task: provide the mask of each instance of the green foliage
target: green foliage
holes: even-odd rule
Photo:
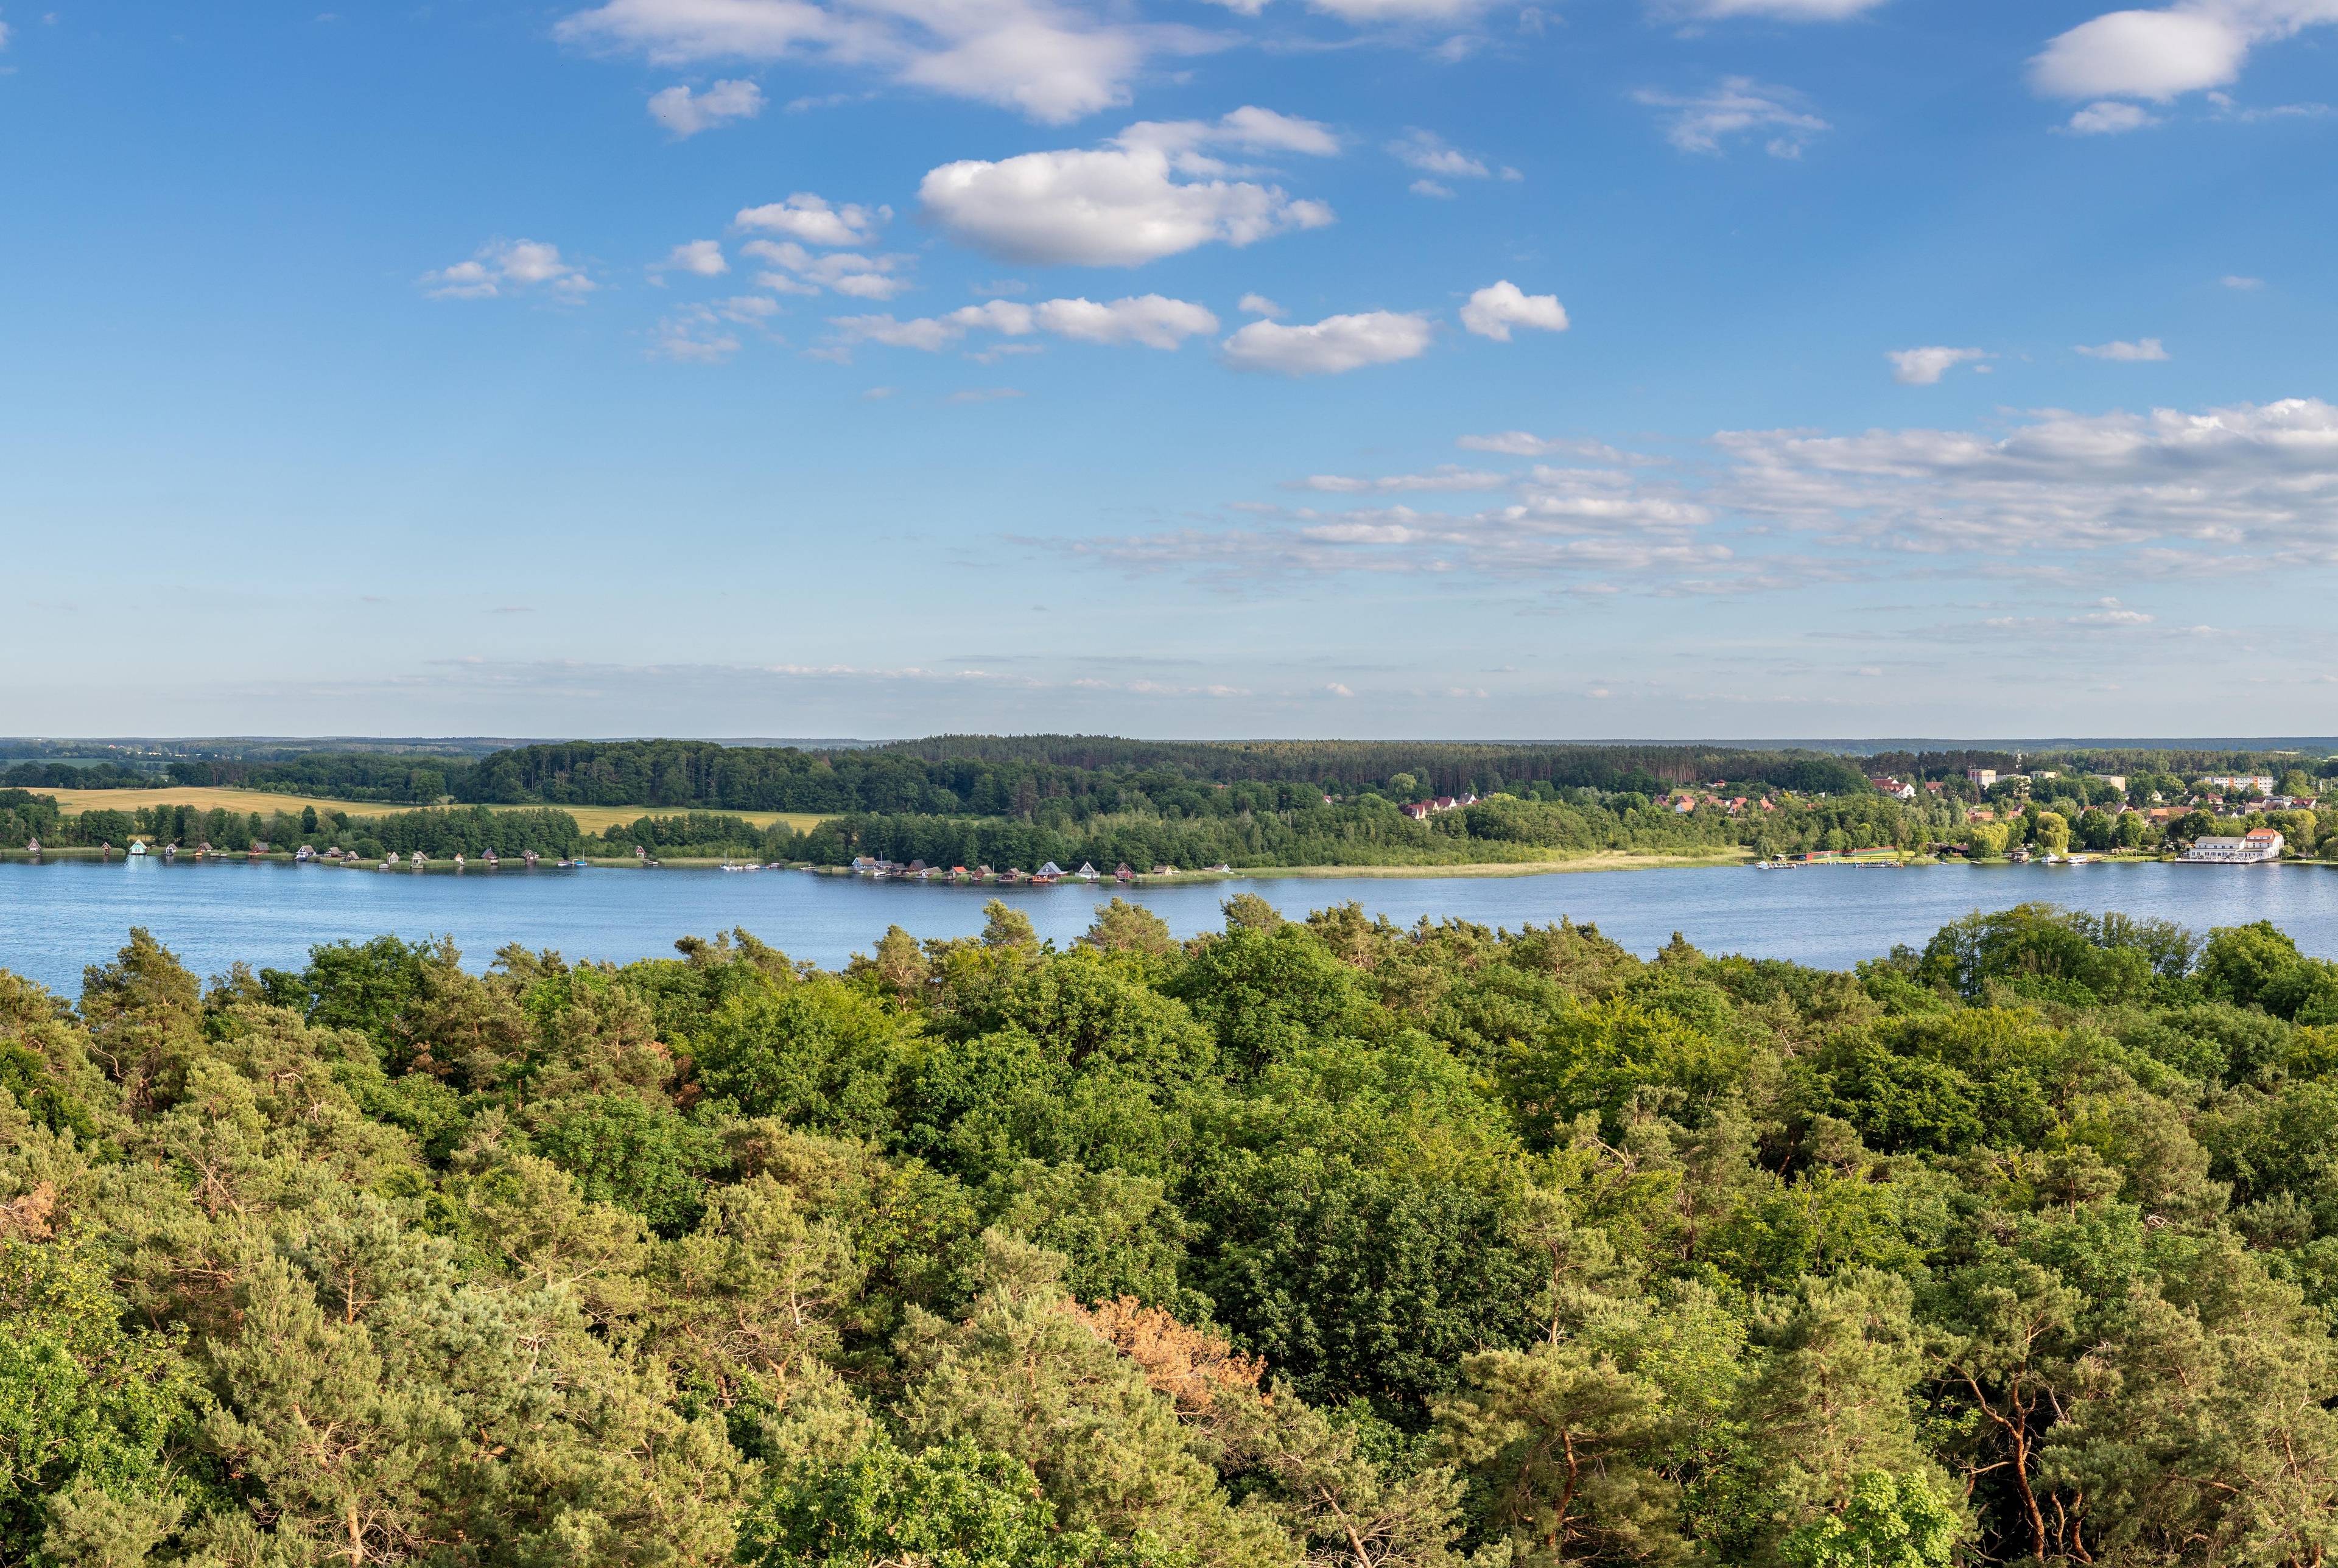
[[[1064,1532],[1056,1528],[1056,1511],[1039,1491],[1028,1468],[1013,1457],[954,1438],[912,1455],[880,1438],[840,1465],[810,1467],[781,1479],[749,1516],[740,1560],[761,1568],[878,1568],[878,1564],[915,1563],[947,1568],[1170,1568],[1174,1556],[1115,1541],[1095,1530]]]
[[[922,943],[896,929],[839,975],[801,967],[741,931],[620,968],[507,947],[481,973],[445,941],[320,946],[298,972],[231,969],[207,990],[144,931],[87,975],[78,1008],[0,978],[0,1562],[138,1568],[309,1564],[1158,1568],[1557,1568],[1560,1563],[1940,1568],[1955,1561],[2085,1561],[2131,1568],[2271,1568],[2326,1559],[2338,1496],[2338,980],[2268,926],[2213,933],[2032,906],[1970,919],[1844,975],[1704,955],[1682,938],[1645,962],[1588,927],[1390,926],[1350,906],[1291,920],[1259,900],[1231,900],[1225,930],[1180,945],[1125,903],[1061,952],[1000,903],[977,937]],[[1847,840],[1890,802],[1859,793],[1820,803]],[[1376,773],[1440,781],[1428,755],[1388,758]]]

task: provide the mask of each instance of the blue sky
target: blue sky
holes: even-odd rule
[[[1680,736],[2327,732],[2337,729],[2338,273],[2338,0],[2196,0],[2127,13],[2068,0],[1582,0],[1532,7],[1466,0],[653,0],[349,9],[0,4],[0,733],[893,734],[1056,728],[1162,735]]]

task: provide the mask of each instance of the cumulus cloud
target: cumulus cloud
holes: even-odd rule
[[[2164,8],[2119,10],[2097,16],[2054,37],[2030,63],[2031,84],[2041,95],[2072,99],[2139,99],[2166,104],[2186,93],[2226,86],[2236,80],[2253,47],[2294,35],[2307,26],[2338,22],[2338,0],[2183,0]]]
[[[492,241],[479,250],[472,259],[423,275],[419,281],[430,297],[441,299],[482,299],[543,289],[557,299],[577,301],[597,287],[586,273],[563,260],[556,244],[524,240]]]
[[[898,83],[1013,108],[1035,120],[1058,124],[1127,101],[1129,83],[1153,57],[1207,51],[1223,41],[1196,29],[1105,17],[1054,0],[607,0],[561,20],[555,34],[572,45],[639,55],[668,67],[725,61],[807,60],[872,71]]]
[[[1241,247],[1284,232],[1331,223],[1331,209],[1319,201],[1292,198],[1281,188],[1236,178],[1206,150],[1212,146],[1321,153],[1338,145],[1321,127],[1262,111],[1243,110],[1215,122],[1147,122],[1134,126],[1105,148],[1028,153],[996,162],[965,160],[930,170],[919,187],[922,206],[951,236],[990,255],[1022,262],[1133,266],[1217,241]]]
[[[649,270],[653,274],[668,271],[680,271],[704,277],[722,276],[729,271],[729,264],[722,252],[719,242],[712,240],[701,240],[676,245],[663,260],[652,266]]]
[[[2075,351],[2083,356],[2105,360],[2127,362],[2163,361],[2170,358],[2161,340],[2155,338],[2147,338],[2134,341],[2113,341],[2093,346],[2078,345]]]
[[[734,218],[734,225],[741,229],[781,234],[802,243],[834,248],[864,246],[873,243],[878,232],[893,217],[889,206],[834,205],[817,194],[796,191],[782,201],[742,209]]]
[[[1244,293],[1238,301],[1238,309],[1246,314],[1278,318],[1286,313],[1282,306],[1260,293]]]
[[[1433,336],[1433,325],[1421,315],[1384,311],[1331,316],[1313,324],[1286,326],[1272,320],[1255,320],[1238,330],[1223,344],[1223,358],[1232,368],[1296,377],[1343,373],[1370,366],[1412,358],[1426,351]]]
[[[1985,350],[1970,348],[1952,348],[1934,346],[1889,351],[1887,357],[1893,368],[1893,378],[1904,386],[1927,386],[1938,384],[1947,371],[1962,363],[1983,361],[1990,357]]]
[[[1555,295],[1528,296],[1506,279],[1474,291],[1459,312],[1463,327],[1472,334],[1499,341],[1509,341],[1514,327],[1557,332],[1566,330],[1569,324],[1567,313]]]
[[[936,317],[899,320],[889,316],[840,317],[831,323],[846,344],[869,342],[934,352],[954,346],[977,330],[1018,338],[1040,333],[1089,344],[1174,349],[1186,338],[1217,331],[1219,319],[1203,306],[1152,293],[1100,303],[1083,298],[1055,299],[1030,305],[997,299]]]
[[[759,84],[750,80],[722,80],[697,94],[687,85],[677,84],[660,91],[649,99],[647,106],[650,116],[681,140],[727,122],[756,117],[766,104]]]
[[[1665,137],[1676,149],[1692,153],[1720,154],[1727,142],[1746,136],[1762,137],[1765,152],[1777,158],[1799,158],[1811,139],[1832,129],[1830,123],[1810,111],[1801,95],[1789,89],[1764,85],[1749,77],[1730,76],[1709,93],[1685,96],[1647,89],[1633,94],[1641,105],[1665,111]]]
[[[759,284],[781,293],[813,295],[824,290],[866,299],[889,300],[912,287],[901,274],[910,259],[900,255],[868,255],[854,251],[813,251],[791,240],[754,240],[742,246],[742,252],[768,264],[771,270],[759,274]]]
[[[2157,119],[2140,106],[2133,103],[2105,100],[2088,104],[2073,113],[2065,128],[2075,134],[2087,135],[2120,134],[2158,123]]]

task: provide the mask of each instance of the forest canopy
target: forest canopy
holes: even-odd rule
[[[1243,895],[1221,931],[1181,944],[1146,910],[1115,900],[1063,951],[1000,904],[979,937],[920,943],[896,928],[837,974],[797,964],[742,931],[678,942],[676,957],[612,967],[506,946],[482,973],[447,942],[321,945],[302,967],[196,977],[142,930],[68,1002],[0,972],[0,1562],[80,1565],[750,1563],[791,1568],[1194,1568],[1754,1564],[1812,1568],[2038,1560],[2122,1565],[2323,1563],[2337,1534],[2338,971],[2264,924],[2207,933],[2034,906],[1979,916],[1842,974],[1670,947],[1644,961],[1588,927],[1393,926],[1344,906],[1294,921]]]

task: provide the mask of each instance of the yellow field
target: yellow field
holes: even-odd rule
[[[163,804],[264,814],[313,806],[320,811],[339,810],[353,816],[376,816],[412,808],[380,802],[358,802],[230,788],[172,787],[150,789],[40,789],[33,793],[54,796],[69,814],[92,809],[128,810]],[[630,823],[644,815],[682,815],[675,808],[635,807],[564,807],[586,834],[596,834],[612,825]],[[824,819],[815,813],[733,812],[761,828],[783,821],[801,832]],[[497,806],[496,809],[522,809],[527,808]]]

